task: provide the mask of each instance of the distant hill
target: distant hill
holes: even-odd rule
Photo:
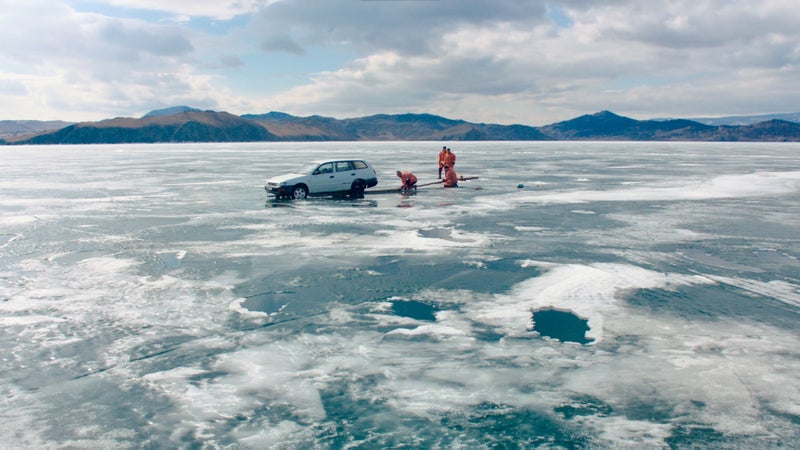
[[[619,140],[642,141],[791,141],[800,142],[800,124],[792,122],[773,120],[745,126],[713,126],[685,119],[640,121],[620,116],[608,111],[603,111],[590,115],[586,115],[570,120],[542,127],[539,130],[557,140]]]
[[[259,122],[272,133],[286,140],[386,141],[443,140],[550,140],[534,127],[519,125],[504,126],[500,125],[477,124],[459,120],[455,120],[429,114],[411,114],[389,115],[383,114],[351,119],[336,119],[318,116],[298,117],[276,112],[260,115],[247,115],[241,116]]]
[[[687,119],[707,125],[719,126],[726,125],[738,126],[747,125],[751,125],[762,122],[773,120],[779,120],[800,123],[800,112],[796,112],[794,113],[770,114],[743,116],[729,116],[713,118],[691,118]],[[664,120],[662,119],[653,119],[656,120]]]
[[[347,130],[346,121],[316,115],[307,117],[299,117],[279,112],[271,112],[266,114],[256,115],[243,115],[242,117],[253,121],[264,127],[271,133],[286,141],[352,141],[359,140],[359,136],[351,130]]]
[[[647,121],[642,121],[620,116],[608,111],[603,111],[590,115],[586,115],[570,120],[546,126],[539,128],[542,132],[559,140],[636,140],[640,141],[653,140],[665,141],[674,140],[708,140],[708,134],[714,127],[683,119],[660,121],[651,120]]]
[[[140,119],[130,118],[118,118],[97,122],[83,122],[66,127],[51,133],[41,134],[17,143],[34,144],[94,144],[125,143],[188,142],[236,142],[273,141],[279,139],[263,127],[251,121],[225,112],[204,111],[187,111],[165,116],[158,115],[144,117]]]
[[[186,106],[176,106],[172,107],[150,111],[141,118],[156,117],[167,116],[180,113],[187,112],[199,112],[202,110]]]
[[[749,125],[729,125],[715,126],[684,119],[641,121],[604,111],[541,127],[474,123],[428,114],[382,114],[350,119],[338,119],[320,116],[299,117],[280,112],[236,116],[226,112],[204,111],[184,106],[150,112],[141,118],[118,118],[101,121],[72,124],[59,129],[24,137],[18,135],[4,141],[8,144],[77,144],[110,143],[202,142],[314,141],[468,141],[497,140],[548,140],[703,141],[784,141],[800,142],[800,123],[774,119]]]
[[[73,124],[75,122],[55,121],[18,120],[0,120],[0,139],[12,139],[18,136],[30,135],[42,132],[57,130]]]
[[[720,141],[740,141],[763,142],[800,142],[800,123],[774,119],[768,121],[760,122],[755,124],[743,126],[722,126],[717,128],[711,140]]]

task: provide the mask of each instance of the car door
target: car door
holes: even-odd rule
[[[338,190],[334,163],[328,162],[320,165],[312,174],[309,180],[309,188],[311,193],[315,194],[331,192]]]
[[[335,163],[336,175],[336,183],[339,187],[338,191],[349,191],[353,182],[356,178],[356,172],[351,161],[338,161]]]

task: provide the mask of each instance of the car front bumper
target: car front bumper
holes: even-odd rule
[[[265,190],[270,194],[277,196],[282,196],[291,195],[291,191],[292,187],[290,186],[285,186],[273,185],[267,184],[269,185],[265,185]]]

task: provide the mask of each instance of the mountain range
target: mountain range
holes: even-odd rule
[[[730,116],[711,118],[713,117],[708,117],[686,118],[690,120],[708,125],[712,125],[716,126],[723,125],[750,125],[774,119],[792,122],[800,122],[800,112],[794,113],[770,114],[739,116]],[[654,119],[657,120],[666,120],[664,119]]]
[[[150,112],[140,118],[117,118],[94,122],[70,123],[66,122],[0,121],[0,142],[7,144],[103,144],[126,143],[304,141],[471,141],[494,140],[609,140],[636,141],[745,141],[800,142],[800,123],[772,118],[747,125],[714,125],[686,119],[652,120],[638,120],[603,111],[540,127],[475,123],[428,114],[382,114],[350,119],[341,119],[319,116],[300,117],[278,112],[237,116],[226,112],[206,111],[184,106],[179,106]]]
[[[0,139],[11,138],[18,136],[28,137],[33,134],[42,132],[56,130],[70,125],[73,123],[62,121],[48,121],[26,120],[0,120]]]

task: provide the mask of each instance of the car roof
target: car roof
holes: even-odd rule
[[[332,162],[353,161],[360,161],[368,164],[369,163],[365,160],[361,158],[338,158],[334,159],[319,159],[311,161],[309,162],[315,164],[320,164]]]

